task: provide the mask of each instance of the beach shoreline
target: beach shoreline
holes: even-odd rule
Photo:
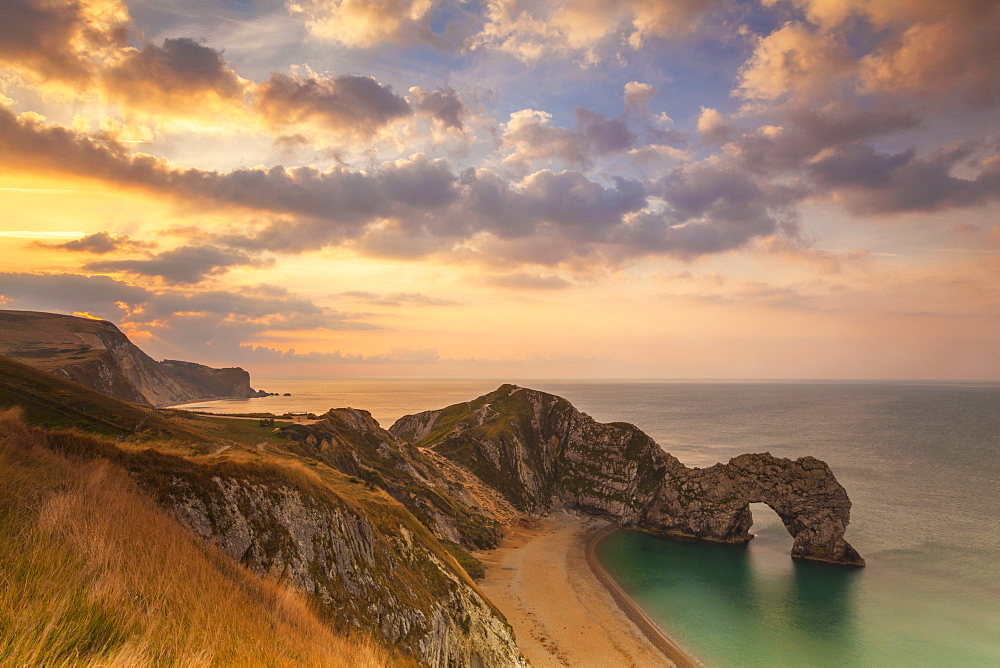
[[[586,559],[594,575],[608,591],[620,609],[642,632],[652,644],[656,647],[679,668],[696,668],[702,665],[682,649],[636,604],[606,570],[597,555],[597,546],[606,537],[619,528],[610,523],[608,526],[590,530],[586,536]]]
[[[477,554],[486,567],[486,575],[477,585],[499,609],[513,627],[520,649],[534,666],[696,666],[700,665],[676,646],[627,596],[610,577],[596,559],[596,547],[600,540],[617,527],[603,520],[557,512],[539,520],[510,527],[502,545],[497,549]]]

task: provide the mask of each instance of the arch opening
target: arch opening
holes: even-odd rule
[[[779,542],[790,546],[794,540],[781,518],[774,509],[764,502],[754,502],[747,505],[753,519],[748,532],[757,540],[763,540],[767,542]]]

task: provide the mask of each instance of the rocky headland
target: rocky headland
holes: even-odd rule
[[[133,343],[112,323],[102,320],[42,312],[0,310],[0,354],[124,401],[159,406],[183,403],[212,398],[247,398],[261,395],[251,387],[249,374],[239,367],[219,369],[193,363],[168,360],[158,363]]]
[[[750,541],[752,520],[749,503],[762,502],[774,509],[793,539],[792,557],[859,566],[865,561],[844,538],[852,504],[826,463],[808,456],[794,460],[773,457],[768,453],[746,454],[708,468],[687,468],[634,425],[623,423],[601,424],[579,411],[563,398],[506,384],[494,392],[470,402],[400,418],[389,432],[421,449],[432,451],[463,467],[502,494],[518,510],[537,515],[562,507],[608,519],[621,526],[667,535],[734,543]]]

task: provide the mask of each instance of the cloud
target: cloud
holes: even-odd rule
[[[716,109],[709,107],[702,107],[697,122],[697,131],[705,141],[712,143],[722,143],[728,139],[733,133],[733,128],[727,124],[723,115]]]
[[[10,166],[23,169],[54,169],[150,190],[194,206],[263,212],[270,222],[205,234],[193,245],[215,245],[217,257],[193,259],[187,274],[171,256],[114,267],[190,281],[230,265],[255,263],[258,252],[296,253],[342,245],[377,256],[412,258],[433,255],[498,266],[515,261],[553,266],[569,263],[623,262],[640,256],[665,255],[687,259],[739,248],[756,238],[797,232],[792,207],[804,198],[832,191],[854,211],[864,213],[969,206],[995,198],[1000,190],[1000,159],[955,150],[927,158],[879,153],[855,141],[824,149],[822,144],[901,122],[890,115],[809,117],[800,127],[766,129],[727,144],[724,154],[674,168],[664,176],[647,182],[608,175],[597,181],[576,170],[540,170],[513,181],[497,171],[483,168],[456,173],[448,162],[419,154],[362,172],[342,167],[320,170],[311,167],[238,169],[227,173],[176,167],[163,160],[128,151],[113,142],[95,143],[82,134],[0,109],[0,145]],[[960,168],[975,175],[961,179],[950,172]]]
[[[511,113],[509,122],[503,126],[502,145],[507,154],[502,164],[524,171],[534,168],[539,164],[549,164],[557,162],[569,167],[589,168],[595,158],[626,151],[634,145],[636,138],[621,118],[609,118],[579,107],[575,112],[577,124],[573,130],[551,124],[552,116],[548,112],[527,109]]]
[[[769,255],[780,257],[789,261],[811,266],[826,274],[837,274],[841,272],[844,264],[863,262],[869,254],[867,250],[856,250],[837,254],[820,249],[810,247],[805,239],[794,237],[776,235],[762,238],[757,241],[756,248]]]
[[[321,307],[282,288],[267,285],[245,286],[238,292],[215,290],[195,292],[174,289],[152,290],[104,276],[87,276],[76,274],[41,274],[0,272],[0,293],[5,308],[40,310],[67,313],[85,311],[118,324],[124,329],[143,338],[143,348],[152,355],[232,364],[243,347],[255,338],[268,333],[322,331],[374,330],[379,327],[366,322],[357,314],[345,313]]]
[[[589,164],[589,159],[584,153],[579,137],[571,130],[551,124],[552,116],[549,112],[525,109],[511,114],[508,122],[503,126],[502,143],[508,154],[503,160],[504,164],[523,170],[528,170],[537,162],[558,160],[567,165],[585,167]]]
[[[526,62],[532,63],[551,56],[580,56],[592,63],[601,59],[605,48],[609,53],[626,48],[639,48],[648,39],[665,37],[689,31],[715,3],[710,0],[661,0],[655,3],[644,0],[588,0],[584,2],[554,3],[537,0],[491,0],[487,5],[484,22],[479,32],[468,39],[467,44],[474,49],[489,49],[509,53]]]
[[[967,0],[938,6],[911,23],[906,9],[900,8],[898,22],[906,22],[903,32],[864,58],[861,63],[861,78],[866,91],[873,92],[912,93],[926,97],[939,97],[955,91],[972,104],[995,104],[1000,101],[1000,27],[1000,6],[988,0]]]
[[[127,284],[105,276],[87,276],[76,274],[38,274],[11,272],[0,272],[0,294],[5,297],[4,307],[14,309],[52,311],[67,313],[86,311],[110,320],[120,316],[123,310],[115,304],[122,304],[128,309],[137,308],[152,298],[152,293],[144,288]]]
[[[171,284],[192,284],[200,282],[209,277],[226,273],[231,267],[244,265],[261,267],[273,264],[273,259],[264,259],[250,255],[242,251],[205,245],[184,246],[160,253],[150,259],[128,260],[106,260],[87,263],[83,268],[88,271],[101,272],[121,272],[144,276],[159,277]]]
[[[995,38],[1000,30],[1000,6],[990,0],[957,0],[945,3],[923,2],[899,2],[895,0],[789,0],[804,11],[808,20],[824,32],[832,34],[860,18],[869,24],[873,38],[866,53],[858,61],[858,76],[867,92],[913,93],[925,97],[936,97],[956,93],[974,105],[1000,102],[1000,46]],[[773,4],[776,0],[767,0],[766,4]]]
[[[683,150],[660,144],[652,144],[633,149],[628,152],[629,158],[633,164],[642,169],[647,169],[659,173],[666,167],[675,165],[679,162],[688,161],[694,159],[694,153],[689,150]]]
[[[429,15],[434,5],[433,0],[292,0],[288,5],[290,12],[305,16],[308,31],[317,37],[342,44],[349,47],[366,48],[385,42],[408,44],[433,40],[428,24]]]
[[[373,305],[398,307],[409,306],[455,306],[463,304],[457,301],[432,297],[419,293],[396,293],[382,294],[363,291],[348,291],[339,293],[335,296],[351,299],[357,302]]]
[[[772,285],[762,281],[747,281],[733,287],[725,292],[721,292],[694,294],[688,294],[687,297],[714,304],[756,304],[771,308],[798,311],[818,311],[817,300],[815,296],[802,293],[795,287]]]
[[[626,113],[630,113],[642,116],[648,116],[651,112],[650,104],[652,98],[656,92],[656,88],[649,84],[636,81],[625,83],[624,92],[624,96]]]
[[[741,69],[738,90],[739,94],[748,99],[774,100],[788,96],[808,97],[835,96],[838,91],[837,80],[851,72],[853,64],[847,45],[833,35],[824,33],[802,23],[789,22],[765,36],[758,39],[753,54]]]
[[[462,100],[457,91],[449,87],[439,88],[435,90],[428,90],[418,86],[409,88],[409,94],[417,111],[435,120],[444,127],[460,130],[464,128],[463,118],[468,114],[468,110]]]
[[[221,52],[202,45],[189,38],[168,39],[159,46],[149,42],[140,50],[129,48],[123,49],[110,65],[106,66],[101,75],[105,91],[114,99],[125,100],[130,106],[156,111],[165,111],[175,115],[204,115],[206,105],[216,106],[220,103],[241,106],[246,84],[226,63]]]
[[[851,144],[821,153],[810,165],[812,176],[821,187],[835,190],[853,212],[865,214],[894,213],[909,211],[928,211],[976,205],[1000,198],[1000,156],[992,156],[976,163],[976,176],[962,179],[951,172],[972,153],[971,147],[941,152],[926,158],[919,157],[912,151],[893,154],[880,152],[861,144]]]
[[[747,98],[776,99],[784,95],[835,96],[852,87],[867,95],[909,95],[940,99],[954,95],[972,105],[991,105],[1000,102],[1000,43],[995,39],[1000,29],[1000,6],[990,0],[958,0],[949,3],[901,2],[894,0],[788,0],[803,11],[807,21],[792,21],[759,40],[754,54],[741,73],[740,92]],[[765,0],[766,5],[776,4],[778,0]]]
[[[571,287],[572,283],[558,276],[552,275],[541,275],[522,272],[516,272],[488,277],[485,282],[491,285],[519,290],[558,290]]]
[[[602,49],[640,48],[647,39],[665,37],[689,31],[716,2],[712,0],[661,0],[655,3],[644,0],[592,0],[554,3],[541,0],[488,0],[480,5],[451,0],[294,0],[287,5],[292,14],[302,16],[310,33],[315,37],[353,48],[371,48],[384,43],[400,45],[429,44],[439,48],[459,50],[487,50],[507,53],[527,62],[536,62],[544,57],[581,55],[593,63],[600,59]]]
[[[89,80],[94,72],[95,61],[122,46],[126,38],[129,16],[125,5],[117,0],[93,0],[86,2],[66,2],[62,0],[4,0],[0,13],[0,61],[42,80],[83,83]]]
[[[97,254],[105,254],[113,252],[130,252],[143,250],[155,247],[155,243],[136,240],[127,235],[113,235],[107,231],[104,231],[59,244],[50,244],[39,242],[34,244],[42,247]]]
[[[678,167],[649,187],[649,193],[663,200],[662,210],[645,210],[628,217],[626,223],[612,230],[613,239],[626,254],[643,255],[666,254],[686,259],[740,248],[754,239],[780,233],[795,234],[797,229],[789,208],[798,198],[797,192],[759,180],[737,165],[711,159]]]
[[[415,364],[425,365],[437,363],[440,359],[436,348],[418,349],[398,348],[386,353],[367,355],[337,351],[333,352],[317,352],[299,353],[292,349],[284,351],[265,346],[243,345],[236,353],[236,358],[244,363],[251,362],[322,364]]]
[[[370,136],[393,121],[410,116],[413,112],[407,101],[388,86],[380,84],[372,77],[343,75],[334,77],[310,76],[302,77],[273,73],[269,79],[257,88],[257,109],[270,124],[277,127],[312,123],[334,133]]]
[[[786,126],[763,125],[730,141],[724,147],[727,154],[736,158],[739,164],[754,173],[775,175],[797,172],[823,150],[856,143],[860,140],[889,135],[896,132],[917,127],[919,119],[912,112],[896,109],[892,104],[876,104],[866,109],[846,101],[835,101],[812,107],[786,106],[780,110]]]
[[[575,112],[577,123],[577,132],[582,138],[590,153],[601,156],[624,151],[632,147],[636,138],[621,118],[606,118],[601,115],[583,108],[577,108]]]

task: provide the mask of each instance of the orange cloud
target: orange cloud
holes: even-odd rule
[[[78,83],[86,83],[93,75],[102,59],[124,45],[130,19],[124,3],[118,0],[91,0],[87,2],[67,2],[63,0],[4,0],[0,25],[0,61],[37,80]]]
[[[430,35],[427,26],[427,16],[434,3],[432,0],[293,0],[288,6],[291,12],[305,16],[307,28],[313,35],[351,47],[367,48],[382,42],[404,43],[417,41],[423,36]]]
[[[851,74],[866,93],[910,93],[926,97],[941,97],[957,91],[968,101],[976,104],[995,103],[1000,99],[1000,6],[995,0],[954,0],[947,2],[884,0],[787,0],[803,10],[811,26],[798,26],[798,40],[780,30],[762,40],[741,85],[741,90],[749,96],[772,99],[783,93],[798,89],[796,82],[821,80],[828,75]],[[847,67],[843,54],[831,50],[847,21],[856,17],[862,18],[881,34],[878,44],[868,53]],[[784,0],[764,0],[764,5],[773,5]]]
[[[845,45],[833,36],[821,33],[810,26],[800,23],[788,23],[758,41],[753,54],[743,67],[740,74],[739,93],[744,97],[752,99],[774,100],[787,95],[802,95],[810,98],[815,95],[836,92],[836,81],[851,71],[852,63]]]
[[[519,0],[494,0],[488,3],[486,21],[479,33],[469,38],[471,48],[488,48],[508,52],[527,62],[537,61],[544,56],[570,52],[583,52],[592,62],[599,59],[598,51],[603,42],[638,48],[650,37],[663,37],[688,30],[697,24],[699,18],[714,4],[714,0],[663,0],[656,2],[641,0],[586,0],[562,3],[534,2]]]

